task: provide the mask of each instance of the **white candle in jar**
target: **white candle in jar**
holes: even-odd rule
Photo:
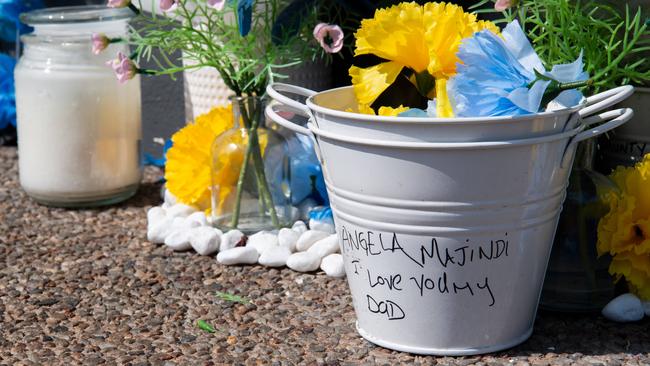
[[[99,55],[92,55],[90,37],[92,32],[102,30],[114,36],[124,35],[128,14],[111,9],[91,7],[75,7],[66,12],[68,21],[82,13],[86,19],[89,12],[104,13],[103,21],[85,21],[80,23],[40,24],[37,17],[30,23],[35,25],[35,33],[23,37],[25,52],[15,70],[20,183],[29,195],[42,202],[57,205],[92,205],[119,201],[133,194],[140,180],[142,167],[141,150],[140,87],[138,78],[123,84],[118,83],[112,69],[104,64],[120,51],[129,53],[123,45],[114,44]],[[114,18],[106,17],[106,12],[114,14]]]

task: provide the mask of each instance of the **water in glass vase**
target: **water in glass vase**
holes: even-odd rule
[[[265,127],[264,104],[260,97],[232,97],[234,127],[218,136],[214,141],[212,147],[212,172],[211,205],[213,225],[223,230],[237,229],[248,234],[264,230],[278,229],[291,224],[296,210],[291,204],[290,181],[291,177],[288,145],[283,136]]]

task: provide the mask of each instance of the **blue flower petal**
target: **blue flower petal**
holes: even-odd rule
[[[526,70],[536,70],[542,73],[546,72],[541,60],[533,48],[524,32],[516,19],[505,27],[502,32],[506,47]]]
[[[427,112],[421,109],[416,108],[412,108],[410,109],[405,111],[398,114],[398,117],[427,117]]]
[[[587,72],[583,71],[584,67],[583,58],[583,53],[581,50],[579,57],[573,62],[568,64],[564,64],[554,65],[551,70],[547,75],[556,80],[562,83],[567,83],[577,81],[583,81],[588,79],[589,77]]]
[[[251,29],[252,19],[252,13],[254,2],[254,0],[239,0],[237,6],[238,25],[239,31],[241,36],[245,36],[249,33]]]

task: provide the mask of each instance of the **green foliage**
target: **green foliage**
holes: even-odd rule
[[[240,295],[235,295],[218,291],[217,291],[215,295],[219,298],[225,301],[232,302],[234,302],[244,304],[250,304],[251,302],[250,300],[244,297],[238,296]]]
[[[502,21],[511,21],[517,18],[528,36],[535,50],[548,68],[557,64],[574,62],[582,50],[586,70],[594,81],[589,91],[594,92],[630,83],[638,85],[647,85],[650,80],[650,63],[646,60],[650,47],[650,31],[640,8],[632,12],[626,4],[624,11],[618,10],[602,1],[560,0],[521,0],[517,6],[504,12]],[[482,0],[474,8],[487,3],[492,0]],[[487,8],[476,12],[490,12]]]
[[[311,35],[311,31],[316,23],[316,11],[311,12],[298,31],[288,35],[275,35],[282,38],[282,42],[274,42],[271,30],[276,19],[289,0],[257,0],[254,5],[251,31],[245,36],[240,35],[237,23],[237,13],[236,2],[229,2],[221,12],[207,6],[206,0],[178,0],[178,7],[173,14],[163,15],[140,13],[134,22],[138,25],[131,28],[129,42],[138,61],[143,58],[154,61],[159,70],[146,70],[146,73],[157,75],[169,75],[185,70],[206,67],[213,67],[219,72],[225,84],[237,95],[263,95],[267,84],[285,77],[283,70],[313,57],[321,51]],[[171,56],[177,51],[182,51],[184,62]]]

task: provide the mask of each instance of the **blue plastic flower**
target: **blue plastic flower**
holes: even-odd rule
[[[518,22],[514,21],[506,26],[502,33],[503,39],[488,31],[477,32],[473,37],[464,40],[459,49],[458,55],[462,63],[457,66],[457,74],[448,82],[448,91],[456,116],[461,117],[522,115],[538,112],[543,101],[552,92],[560,93],[559,84],[563,83],[587,80],[588,76],[583,70],[582,54],[574,63],[554,66],[550,72],[546,72],[540,59],[533,49]],[[567,90],[560,95],[562,103],[577,104],[583,96],[576,90]]]
[[[238,26],[241,36],[245,36],[249,33],[251,29],[252,19],[252,13],[254,4],[254,0],[238,0],[237,4],[237,8]]]
[[[14,78],[13,73],[16,63],[15,59],[5,54],[0,54],[0,130],[5,128],[9,125],[16,126],[16,110],[15,101]]]
[[[44,6],[42,0],[0,0],[0,40],[8,42],[15,42],[17,39],[17,33],[23,34],[29,31],[29,27],[21,23],[19,19],[19,15],[24,12],[35,9],[41,8]]]

